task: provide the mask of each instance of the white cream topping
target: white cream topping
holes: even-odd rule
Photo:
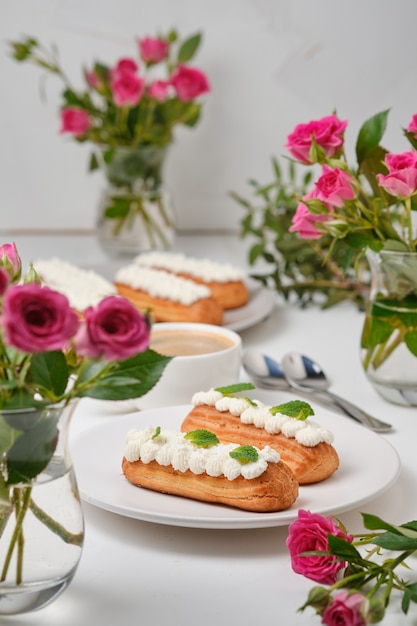
[[[170,466],[179,471],[184,472],[188,469],[197,474],[206,473],[211,476],[224,476],[229,480],[233,480],[239,476],[249,480],[258,477],[267,469],[268,463],[277,463],[280,459],[280,454],[268,446],[261,450],[257,448],[258,460],[244,464],[231,457],[229,453],[240,446],[239,444],[218,444],[205,448],[196,445],[184,438],[185,434],[180,432],[163,429],[157,437],[153,438],[156,431],[155,427],[150,426],[145,429],[132,429],[127,435],[124,455],[129,462],[141,461],[146,464],[154,460],[161,465]]]
[[[334,440],[333,434],[329,431],[310,419],[300,420],[279,413],[273,414],[268,406],[255,400],[253,405],[248,399],[224,395],[211,389],[206,392],[197,392],[192,399],[192,404],[213,406],[220,412],[228,411],[232,414],[239,417],[243,424],[252,424],[258,428],[262,428],[272,435],[280,433],[289,438],[295,438],[297,442],[305,446],[313,447],[322,442],[332,444]]]
[[[183,304],[187,306],[201,299],[211,297],[211,293],[208,287],[197,284],[193,281],[176,276],[165,271],[141,267],[134,263],[120,269],[116,274],[115,281],[124,284],[147,293],[152,297],[165,298]]]
[[[220,282],[239,281],[245,279],[245,273],[240,269],[230,264],[215,262],[205,258],[201,259],[187,256],[181,253],[160,252],[156,251],[138,255],[133,262],[141,266],[164,268],[175,273],[186,273],[207,282]]]
[[[86,270],[64,261],[57,258],[53,258],[48,260],[39,260],[33,263],[35,269],[44,284],[58,291],[67,297],[72,307],[79,311],[83,311],[89,306],[94,306],[100,302],[103,298],[112,295],[117,295],[117,291],[114,285],[103,277],[92,270]]]

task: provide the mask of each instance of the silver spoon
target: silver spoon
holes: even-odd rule
[[[246,349],[243,354],[242,359],[242,364],[253,383],[259,388],[289,392],[294,393],[294,388],[285,376],[281,366],[276,360],[254,349]],[[324,396],[320,396],[317,401],[328,407],[334,407],[334,402],[330,399]],[[306,390],[298,390],[298,395],[311,398],[311,389]]]
[[[283,369],[279,363],[274,359],[256,350],[250,349],[246,349],[243,354],[242,363],[244,368],[252,381],[257,387],[269,390],[276,390],[292,392],[296,389],[299,395],[303,397],[311,397],[314,393],[314,399],[321,404],[327,407],[332,407],[342,413],[351,417],[378,432],[385,432],[390,430],[391,426],[372,417],[355,407],[356,411],[355,415],[346,409],[346,404],[352,405],[335,396],[326,390],[330,384],[319,365],[308,359],[307,363],[314,363],[314,367],[308,368],[312,370],[310,374],[311,378],[315,380],[316,386],[319,380],[321,388],[312,389],[312,387],[302,386],[284,375]],[[334,397],[343,402],[336,403]]]
[[[378,432],[388,432],[393,426],[375,418],[347,400],[333,393],[328,390],[330,384],[324,372],[319,364],[305,356],[296,352],[291,352],[284,356],[282,360],[282,370],[288,383],[295,389],[302,393],[311,392],[318,400],[318,394],[323,394],[334,403],[334,405],[342,409],[345,413],[364,425]]]

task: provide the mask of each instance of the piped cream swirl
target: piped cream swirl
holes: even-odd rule
[[[160,434],[154,438],[155,428],[150,426],[145,429],[134,429],[128,432],[126,439],[124,456],[130,462],[141,461],[146,464],[155,461],[159,464],[166,466],[170,465],[175,469],[182,472],[189,470],[196,474],[206,473],[211,476],[224,476],[229,480],[235,480],[239,475],[249,480],[257,477],[264,473],[269,463],[277,463],[280,459],[280,454],[268,446],[262,449],[255,448],[258,453],[258,460],[242,464],[230,456],[230,452],[239,447],[239,444],[224,444],[220,443],[206,448],[200,447],[185,439],[185,434],[177,431],[161,430]]]

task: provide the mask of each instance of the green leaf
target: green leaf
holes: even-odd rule
[[[298,400],[294,400],[271,408],[270,411],[273,415],[280,413],[289,417],[295,418],[304,421],[310,416],[315,414],[310,404],[306,402]]]
[[[82,375],[79,382],[87,383],[90,379],[91,383],[85,390],[80,392],[80,397],[91,397],[106,400],[122,400],[144,396],[159,380],[172,358],[161,355],[149,349],[131,358],[116,364],[109,374],[102,376],[99,380],[95,380],[96,373],[103,368],[103,364],[91,363]]]
[[[356,145],[356,155],[358,163],[359,164],[378,146],[382,138],[386,128],[389,109],[376,114],[364,122],[359,132]]]
[[[365,528],[371,530],[386,530],[395,533],[401,534],[401,531],[394,526],[386,522],[377,516],[370,514],[366,513],[362,513],[363,523]]]
[[[59,351],[53,351],[49,352],[35,353],[32,358],[30,368],[30,374],[34,383],[52,392],[58,397],[65,392],[68,382],[69,376],[69,372],[65,357],[63,353]]]
[[[402,611],[407,614],[409,607],[410,601],[417,603],[417,583],[413,583],[405,586],[403,597],[401,605]]]
[[[26,430],[9,451],[7,458],[7,470],[8,474],[7,483],[9,485],[16,484],[20,482],[28,482],[44,470],[51,458],[56,447],[58,436],[58,430],[59,414],[55,411],[50,414],[43,415],[30,429]]]
[[[155,432],[152,437],[152,440],[157,438],[160,434],[161,432],[161,428],[159,425],[155,430]]]
[[[252,383],[246,382],[244,383],[238,383],[231,385],[222,387],[218,387],[214,389],[224,395],[229,395],[237,393],[244,391],[251,390],[255,389],[255,387]]]
[[[183,438],[200,447],[208,448],[219,443],[219,440],[215,434],[207,430],[201,429],[196,429],[185,434]]]
[[[351,562],[357,562],[362,560],[362,557],[358,550],[348,541],[339,537],[329,534],[328,537],[328,543],[331,554],[332,554],[338,557],[342,560],[345,560]]]
[[[202,37],[201,33],[197,33],[184,41],[180,47],[178,52],[177,59],[179,64],[184,64],[191,60],[195,54],[201,42]]]
[[[229,452],[230,457],[236,460],[241,464],[246,464],[257,461],[259,457],[257,450],[253,446],[247,445],[242,445]]]
[[[404,340],[406,344],[408,349],[416,356],[417,356],[417,330],[415,330],[405,334]]]
[[[388,550],[417,550],[417,538],[414,538],[399,534],[397,531],[393,532],[387,531],[374,539],[373,542],[376,545]]]

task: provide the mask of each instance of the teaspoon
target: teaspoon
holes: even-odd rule
[[[319,364],[306,356],[295,352],[291,352],[284,356],[282,360],[282,370],[289,385],[300,392],[306,393],[311,392],[318,400],[318,394],[323,394],[337,406],[354,419],[366,426],[378,432],[388,432],[393,426],[375,418],[349,401],[333,393],[328,390],[330,384],[323,370]]]

